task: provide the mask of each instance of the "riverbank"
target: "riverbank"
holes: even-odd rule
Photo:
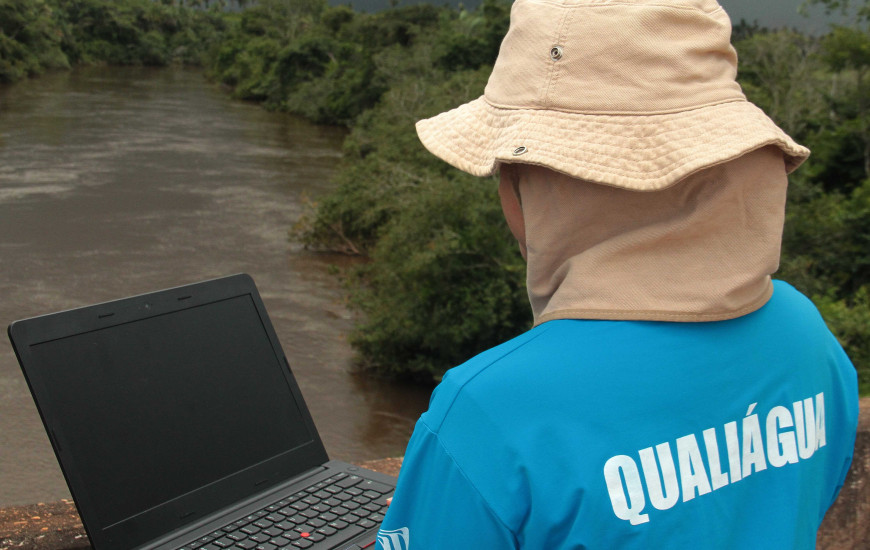
[[[331,183],[346,132],[338,128],[317,126],[285,113],[270,113],[253,104],[235,101],[203,79],[201,71],[139,67],[91,67],[48,75],[0,89],[0,294],[0,326],[19,319],[241,272],[249,273],[257,283],[274,327],[331,457],[354,463],[402,454],[417,418],[427,405],[431,389],[373,379],[354,372],[347,336],[353,322],[336,269],[350,265],[347,257],[306,251],[286,234],[308,207],[306,197],[320,197],[335,186]],[[25,505],[71,498],[9,340],[3,336],[0,347],[0,505]]]
[[[851,468],[837,501],[827,514],[817,536],[817,550],[862,550],[870,548],[870,397],[861,399],[861,410],[854,457]],[[68,500],[0,509],[0,550],[26,549],[39,550],[71,550],[91,547],[72,502]],[[390,475],[398,475],[401,464],[399,457],[361,463],[364,467]]]

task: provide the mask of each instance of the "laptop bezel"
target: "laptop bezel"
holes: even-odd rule
[[[61,469],[93,546],[100,549],[131,548],[145,545],[170,533],[201,522],[225,508],[282,484],[327,462],[327,453],[252,278],[245,273],[18,321],[8,327],[9,336]],[[49,367],[35,362],[30,352],[31,345],[202,305],[244,295],[250,296],[292,393],[311,439],[298,448],[280,455],[110,526],[100,524],[94,512],[94,503],[74,457],[67,450],[62,420],[56,417],[45,383],[44,369]]]

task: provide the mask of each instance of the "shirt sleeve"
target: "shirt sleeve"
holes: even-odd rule
[[[517,548],[515,537],[495,514],[485,500],[451,457],[438,437],[423,421],[419,421],[407,449],[394,498],[378,534],[376,550],[418,550],[454,548],[483,548],[495,550]]]

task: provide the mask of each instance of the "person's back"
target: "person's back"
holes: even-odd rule
[[[536,325],[530,331],[447,372],[408,446],[395,498],[379,534],[378,549],[475,548],[565,549],[570,548],[813,548],[818,526],[842,484],[850,463],[857,421],[857,373],[811,303],[788,284],[772,281],[779,259],[788,174],[810,154],[746,101],[733,79],[737,69],[727,16],[714,0],[600,1],[516,0],[509,30],[483,98],[417,124],[424,146],[454,166],[482,177],[500,169],[499,193],[507,221],[527,261],[527,286]]]
[[[758,548],[771,549],[814,548],[816,530],[840,487],[850,463],[857,407],[854,370],[809,301],[785,283],[777,283],[772,299],[758,311],[736,319],[703,324],[630,321],[552,320],[447,372],[409,447],[396,503],[409,491],[413,505],[391,509],[383,529],[408,528],[413,548],[512,548],[535,549],[600,548]]]

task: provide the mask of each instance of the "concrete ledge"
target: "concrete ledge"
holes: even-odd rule
[[[91,547],[80,520],[74,504],[69,500],[63,500],[58,502],[38,504],[0,509],[0,549],[78,549]]]
[[[861,402],[861,410],[854,459],[849,473],[836,503],[828,512],[818,534],[816,547],[821,550],[865,550],[870,548],[870,398],[863,398]],[[91,548],[72,500],[63,500],[58,502],[4,508],[0,508],[0,550],[26,549],[41,550],[69,550]],[[364,467],[390,475],[398,475],[402,458],[389,458],[360,464]]]
[[[817,548],[824,550],[865,550],[870,548],[870,398],[862,398],[860,404],[858,430],[852,464],[849,472],[836,502],[826,515],[817,536]]]
[[[92,548],[73,502],[65,499],[57,502],[12,507],[0,508],[0,550],[70,550]],[[402,462],[402,458],[389,458],[361,463],[360,466],[389,475],[397,476]]]

